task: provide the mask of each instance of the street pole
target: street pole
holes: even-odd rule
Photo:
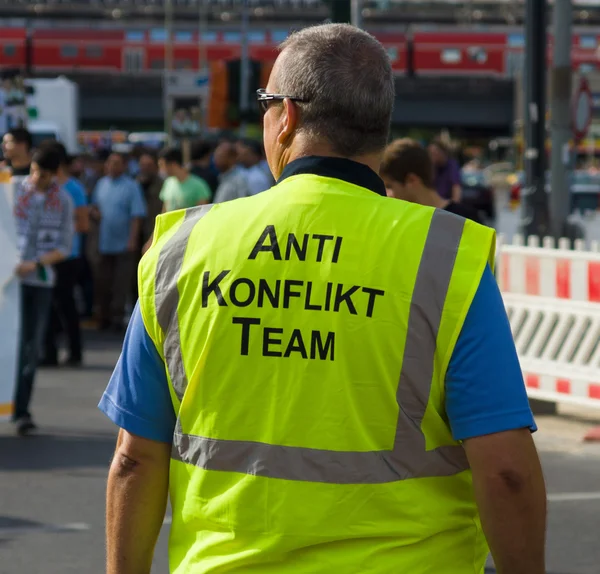
[[[165,119],[165,130],[168,140],[170,146],[173,142],[172,119],[173,115],[172,102],[168,96],[170,77],[173,67],[173,0],[165,0],[165,29],[166,33],[165,56],[165,61],[163,79],[163,95]]]
[[[362,0],[351,0],[351,24],[358,28],[362,28]]]
[[[525,74],[525,158],[524,156],[526,182],[522,192],[523,215],[521,223],[522,231],[525,236],[535,235],[543,237],[549,233],[549,217],[547,195],[545,189],[545,144],[546,134],[545,123],[546,101],[546,71],[547,61],[546,0],[527,0],[525,29],[526,35]]]
[[[199,55],[198,70],[199,74],[205,73],[208,78],[209,76],[209,66],[207,46],[206,42],[208,27],[208,8],[206,0],[201,0],[199,3],[199,16],[198,37]],[[208,106],[207,97],[203,97],[201,103],[201,131],[204,132],[208,124]]]
[[[248,0],[243,0],[242,8],[241,33],[241,51],[240,74],[240,95],[239,108],[241,120],[240,127],[240,136],[245,138],[247,126],[247,120],[249,93],[249,80],[250,72],[249,49],[248,41],[249,21],[249,15]]]
[[[572,5],[571,0],[554,0],[554,44],[551,92],[552,96],[551,105],[551,127],[552,137],[551,170],[550,215],[552,235],[557,239],[566,235],[566,227],[567,219],[570,213],[570,198],[569,171],[571,167],[571,155],[569,147],[569,142],[571,135],[571,108],[570,104],[572,91],[571,45],[572,39]]]
[[[208,69],[208,56],[206,42],[206,34],[208,27],[208,13],[206,1],[201,0],[199,4],[199,29],[198,33],[199,43],[199,58],[198,67],[199,73]]]

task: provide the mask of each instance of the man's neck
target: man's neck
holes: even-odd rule
[[[325,144],[313,143],[300,140],[292,142],[294,143],[284,151],[281,158],[279,176],[281,175],[285,166],[295,160],[305,157],[314,156],[340,158],[347,159],[367,166],[377,174],[381,164],[381,154],[379,153],[360,156],[346,157],[332,151],[330,147]]]
[[[59,172],[56,177],[56,182],[57,182],[59,186],[63,186],[70,178],[69,174],[61,173]]]
[[[18,158],[14,158],[10,160],[11,167],[15,169],[19,169],[26,168],[30,165],[30,158],[31,157],[27,156],[26,157]]]
[[[420,204],[427,206],[444,209],[451,201],[440,197],[436,190],[425,187],[419,190],[418,195]]]
[[[175,174],[175,177],[182,183],[188,179],[189,175],[189,174],[188,170],[184,168],[179,168]]]

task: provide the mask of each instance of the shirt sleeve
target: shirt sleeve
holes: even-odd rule
[[[452,159],[448,161],[450,161],[450,180],[453,186],[461,184],[460,169],[458,164],[459,163]]]
[[[90,204],[98,207],[99,205],[98,200],[99,202],[99,190],[102,184],[104,178],[100,178],[96,183],[94,187],[90,196]]]
[[[71,189],[71,194],[74,204],[75,208],[85,207],[87,205],[87,201],[84,189],[82,185],[77,182],[73,182]]]
[[[205,181],[201,178],[197,178],[197,184],[195,187],[195,202],[197,203],[201,201],[207,201],[210,199],[211,195],[210,189]]]
[[[137,182],[133,182],[131,187],[132,191],[132,199],[131,216],[134,218],[139,218],[146,217],[147,213],[146,201],[145,201],[142,190]]]
[[[169,188],[170,184],[169,183],[169,179],[165,179],[162,185],[161,190],[159,194],[159,199],[164,203],[168,202],[170,198],[169,195]]]
[[[66,258],[71,255],[75,230],[74,229],[74,203],[71,197],[68,193],[61,191],[63,202],[63,207],[61,217],[61,224],[60,233],[56,247]]]
[[[529,404],[522,373],[503,301],[493,273],[487,266],[465,321],[450,362],[446,379],[446,408],[454,439],[459,440],[521,428],[529,428],[532,432],[537,430]]]
[[[175,427],[176,419],[170,395],[165,366],[152,340],[146,330],[138,305],[136,305],[125,338],[122,352],[106,390],[99,404],[99,408],[113,423],[130,433],[153,441],[171,443]]]

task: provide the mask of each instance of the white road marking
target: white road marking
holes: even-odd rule
[[[579,501],[600,500],[600,492],[574,492],[572,493],[565,493],[549,494],[547,497],[550,502],[560,502]]]

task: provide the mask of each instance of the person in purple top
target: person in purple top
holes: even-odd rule
[[[460,172],[458,163],[451,155],[447,147],[438,139],[430,143],[428,150],[434,167],[434,186],[440,196],[445,199],[460,203],[461,197]]]

